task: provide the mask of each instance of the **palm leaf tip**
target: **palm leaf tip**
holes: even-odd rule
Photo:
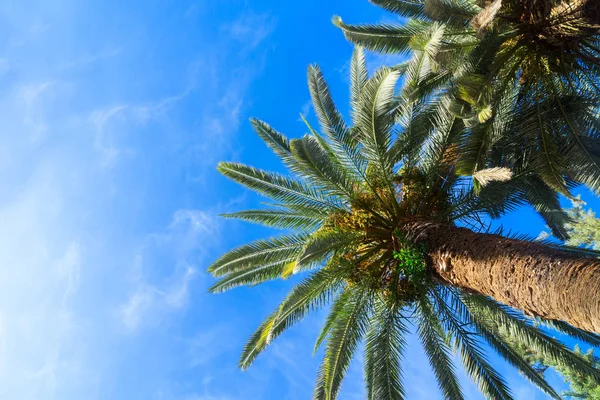
[[[341,28],[343,27],[343,22],[341,17],[337,15],[334,15],[331,20],[331,21],[336,27]]]

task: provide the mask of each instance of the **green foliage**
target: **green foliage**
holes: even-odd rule
[[[568,367],[556,366],[556,370],[562,375],[566,382],[570,384],[570,388],[564,395],[574,398],[578,398],[592,400],[600,400],[600,384],[589,377],[584,376]],[[596,367],[600,367],[600,358],[594,356],[592,348],[584,353],[577,347],[575,349],[575,353],[581,356],[588,363]]]
[[[457,378],[454,364],[451,357],[451,350],[447,342],[447,337],[439,319],[427,298],[421,298],[417,306],[419,320],[417,325],[418,329],[417,333],[422,343],[424,350],[438,383],[439,388],[447,399],[463,399],[464,397],[462,390]]]
[[[517,338],[511,338],[510,343],[516,353],[522,356],[532,367],[538,376],[544,376],[548,369],[551,368],[558,372],[569,386],[569,389],[561,394],[567,398],[595,400],[600,400],[600,384],[592,377],[582,373],[568,365],[556,361],[545,354],[537,351],[522,341]],[[594,356],[593,348],[583,353],[576,344],[574,354],[578,356],[582,361],[592,367],[600,368],[600,358]]]
[[[566,245],[576,248],[588,249],[594,252],[592,254],[597,257],[600,255],[597,251],[600,250],[600,219],[596,217],[594,210],[584,208],[586,203],[578,197],[572,199],[572,207],[566,210],[568,218],[564,225],[567,236]],[[551,234],[545,231],[539,234],[538,240],[546,240]]]
[[[413,282],[422,282],[427,275],[427,266],[426,259],[427,255],[426,248],[423,244],[413,244],[407,241],[401,231],[395,229],[394,234],[399,243],[399,249],[393,251],[393,257],[397,262],[397,271],[403,278]]]
[[[574,202],[572,209],[567,211],[572,221],[565,226],[569,234],[569,239],[566,243],[573,246],[581,246],[594,249],[595,250],[600,250],[600,219],[596,217],[595,212],[590,209],[584,209],[585,202],[578,200]]]
[[[382,300],[377,298],[374,302],[370,326],[366,336],[364,353],[365,363],[364,368],[368,399],[395,399],[404,397],[405,391],[401,378],[402,370],[402,357],[406,344],[404,335],[409,331],[398,307],[386,305]]]
[[[445,95],[451,102],[449,110],[466,125],[460,145],[462,159],[458,167],[462,174],[471,175],[478,171],[496,167],[510,168],[516,177],[526,173],[534,173],[547,189],[569,195],[574,184],[585,184],[600,194],[600,156],[598,111],[600,107],[600,19],[594,0],[565,2],[548,0],[537,2],[530,0],[369,0],[374,4],[403,18],[403,24],[345,24],[339,16],[334,18],[334,24],[341,29],[348,40],[367,49],[384,53],[411,53],[412,61],[396,67],[405,73],[407,81],[405,95],[413,100]],[[555,231],[563,240],[564,235]]]
[[[416,329],[443,395],[454,400],[464,399],[451,352],[458,352],[463,366],[485,396],[491,399],[512,399],[510,389],[486,356],[482,343],[486,343],[545,392],[553,393],[548,384],[511,345],[510,337],[518,337],[539,353],[593,379],[600,379],[600,373],[559,343],[491,299],[477,297],[439,284],[428,265],[427,249],[411,239],[399,228],[403,221],[466,225],[476,230],[485,230],[484,217],[495,217],[522,204],[533,204],[544,217],[558,211],[556,192],[523,170],[510,181],[492,180],[476,191],[469,178],[456,173],[463,156],[459,146],[468,125],[454,116],[449,95],[430,95],[430,90],[445,81],[432,79],[438,69],[435,58],[444,34],[453,28],[429,26],[410,44],[415,47],[414,58],[400,68],[378,70],[371,78],[367,74],[363,51],[357,48],[351,62],[352,127],[346,124],[336,107],[319,67],[310,66],[307,78],[322,134],[305,121],[309,133],[301,139],[289,139],[264,122],[252,120],[255,130],[286,166],[291,176],[270,172],[235,163],[220,163],[219,170],[226,176],[274,202],[264,209],[241,211],[224,216],[292,231],[275,238],[259,240],[232,250],[215,261],[208,270],[219,279],[210,290],[217,293],[242,285],[256,285],[272,279],[286,279],[295,274],[305,276],[251,336],[243,351],[239,366],[245,370],[276,338],[311,312],[327,307],[328,314],[314,348],[326,347],[313,398],[335,400],[351,361],[363,342],[365,381],[370,400],[402,400],[406,393],[402,379],[402,359],[410,324]],[[462,1],[444,3],[447,11],[463,7]],[[397,92],[395,83],[403,76],[404,86]],[[500,328],[510,331],[510,335],[503,335]]]

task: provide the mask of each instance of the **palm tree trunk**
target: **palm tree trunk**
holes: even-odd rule
[[[441,280],[458,287],[492,297],[499,302],[524,311],[526,314],[552,320],[561,320],[586,331],[600,333],[600,260],[580,257],[539,244],[504,238],[498,235],[476,233],[467,229],[444,225],[438,223],[408,222],[399,226],[409,240],[424,243],[427,247],[432,267]]]

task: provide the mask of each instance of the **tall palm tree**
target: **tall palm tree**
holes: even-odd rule
[[[293,178],[237,163],[221,163],[218,170],[231,179],[273,200],[267,209],[236,212],[225,216],[292,231],[278,237],[256,241],[228,252],[213,263],[208,270],[219,279],[210,290],[217,293],[242,285],[252,285],[297,274],[307,275],[248,340],[239,365],[246,369],[270,342],[310,312],[331,304],[330,310],[315,348],[326,342],[325,357],[319,371],[314,399],[335,399],[351,359],[364,340],[365,377],[369,399],[403,399],[405,391],[401,377],[406,334],[415,326],[443,394],[450,399],[463,399],[450,352],[456,349],[467,372],[489,399],[512,399],[510,389],[485,355],[484,342],[547,394],[559,399],[558,395],[512,346],[508,339],[515,336],[549,357],[599,380],[600,372],[533,325],[521,314],[491,298],[549,319],[563,319],[577,327],[559,321],[554,324],[563,331],[594,344],[600,344],[600,337],[577,328],[600,331],[600,303],[595,295],[600,287],[600,263],[585,257],[585,250],[568,252],[544,245],[473,231],[486,225],[481,220],[486,215],[495,216],[526,201],[523,191],[514,190],[527,175],[508,180],[500,170],[485,170],[486,184],[476,193],[470,180],[455,174],[458,161],[457,144],[465,127],[444,108],[445,98],[430,99],[441,104],[428,113],[411,113],[395,99],[394,88],[401,73],[384,67],[368,79],[363,52],[356,50],[351,63],[351,97],[353,126],[349,128],[334,105],[328,88],[318,67],[309,68],[309,84],[314,106],[322,127],[320,134],[307,123],[310,134],[292,141],[262,121],[251,121],[258,134],[297,178]]]
[[[600,8],[595,0],[369,0],[373,3],[406,19],[403,24],[349,25],[336,17],[333,22],[339,26],[350,41],[372,50],[388,53],[405,53],[421,50],[422,38],[436,31],[437,43],[433,57],[438,69],[424,78],[437,83],[438,90],[443,82],[444,91],[452,93],[453,113],[470,124],[470,133],[461,144],[462,161],[460,171],[465,174],[472,174],[491,165],[513,168],[527,159],[546,184],[557,191],[568,196],[576,183],[584,183],[600,194],[600,124],[598,118],[600,98]]]

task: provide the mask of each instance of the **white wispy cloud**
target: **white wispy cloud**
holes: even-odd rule
[[[6,58],[0,58],[0,76],[4,75],[5,74],[10,71],[11,66],[9,60]]]
[[[136,150],[122,145],[123,138],[118,136],[133,126],[145,125],[160,119],[168,118],[168,112],[189,95],[194,88],[190,86],[181,93],[172,96],[168,96],[158,100],[137,104],[118,104],[95,110],[90,113],[89,119],[95,131],[94,138],[94,145],[102,157],[102,165],[106,168],[114,167],[119,156],[123,153],[131,154]]]
[[[211,244],[217,235],[218,225],[213,217],[203,211],[186,209],[176,211],[171,223],[165,232],[149,234],[144,244],[135,256],[133,271],[133,285],[131,293],[122,305],[118,306],[118,315],[123,324],[129,331],[134,332],[146,323],[157,324],[166,313],[183,308],[187,305],[187,301],[190,284],[199,274],[199,265],[190,263],[190,253],[195,252],[194,262],[202,262],[203,245]],[[171,265],[160,265],[166,277],[157,282],[150,282],[146,275],[156,273],[152,270],[157,268],[152,258],[159,256],[164,259],[165,252]],[[170,275],[167,271],[173,271]]]
[[[195,368],[206,365],[213,361],[222,354],[235,348],[237,350],[236,346],[229,340],[224,340],[235,336],[233,333],[234,327],[228,324],[221,323],[221,324],[213,326],[196,333],[187,341],[188,349],[188,361],[190,367]]]
[[[244,43],[244,47],[245,51],[253,50],[271,34],[275,28],[277,23],[276,19],[267,13],[256,13],[251,11],[247,11],[238,15],[236,19],[223,25],[221,29],[223,32],[227,33],[234,39]]]
[[[196,205],[189,197],[202,204],[202,193],[215,188],[203,185],[207,168],[231,146],[230,139],[239,127],[247,106],[243,99],[262,66],[262,57],[250,53],[266,41],[276,22],[266,14],[254,15],[255,20],[234,19],[224,40],[237,44],[206,43],[201,51],[189,45],[190,55],[176,66],[161,64],[171,74],[184,77],[165,86],[154,80],[148,66],[130,56],[159,46],[154,42],[112,47],[121,32],[99,32],[94,44],[89,46],[90,37],[73,35],[86,24],[70,26],[81,17],[81,4],[67,0],[51,5],[40,4],[35,13],[46,14],[48,21],[35,21],[26,5],[16,3],[9,16],[1,6],[0,14],[13,22],[6,31],[7,43],[0,43],[0,82],[4,85],[0,95],[0,175],[0,318],[0,398],[25,400],[94,399],[113,398],[133,361],[127,351],[138,342],[151,346],[152,335],[184,315],[197,289],[205,289],[203,274],[206,253],[219,237],[218,225],[206,204]],[[205,390],[189,390],[189,398],[222,399],[207,381]],[[193,190],[176,186],[183,174],[197,175]],[[194,329],[195,345],[198,352],[211,338]],[[243,36],[252,22],[264,23],[245,45]],[[183,351],[183,361],[200,366],[202,358]],[[161,379],[143,384],[139,391],[155,389]],[[239,64],[248,61],[231,76],[230,65]],[[193,159],[193,173],[185,169]],[[140,81],[130,85],[131,76]]]
[[[36,399],[52,398],[60,391],[65,379],[72,379],[84,385],[89,383],[91,378],[85,368],[77,368],[79,344],[78,336],[82,327],[73,314],[72,307],[80,288],[80,279],[85,251],[80,242],[80,238],[68,233],[65,228],[69,219],[64,217],[66,208],[64,186],[59,174],[46,170],[32,176],[17,195],[0,203],[0,217],[3,223],[0,229],[0,293],[0,396],[7,398]]]
[[[176,277],[173,282],[164,287],[158,287],[143,281],[143,278],[139,278],[133,293],[125,303],[119,307],[119,314],[122,321],[126,328],[132,331],[136,330],[143,322],[144,318],[150,315],[156,320],[158,314],[163,313],[171,309],[178,309],[185,306],[188,292],[189,283],[197,274],[197,270],[189,266],[182,275]]]
[[[121,48],[114,46],[107,49],[83,55],[73,60],[67,62],[61,67],[67,69],[72,69],[79,68],[115,57],[121,54],[122,50]]]
[[[24,109],[23,124],[29,128],[30,128],[29,140],[33,142],[40,142],[43,138],[48,128],[43,115],[43,105],[48,104],[42,101],[41,97],[50,92],[52,88],[56,83],[55,81],[40,82],[42,83],[29,84],[22,86],[19,90],[18,97],[23,103]]]
[[[300,111],[301,116],[299,117],[298,117],[297,121],[304,123],[302,117],[302,116],[307,119],[309,119],[310,115],[314,110],[312,102],[310,99],[301,106]]]

